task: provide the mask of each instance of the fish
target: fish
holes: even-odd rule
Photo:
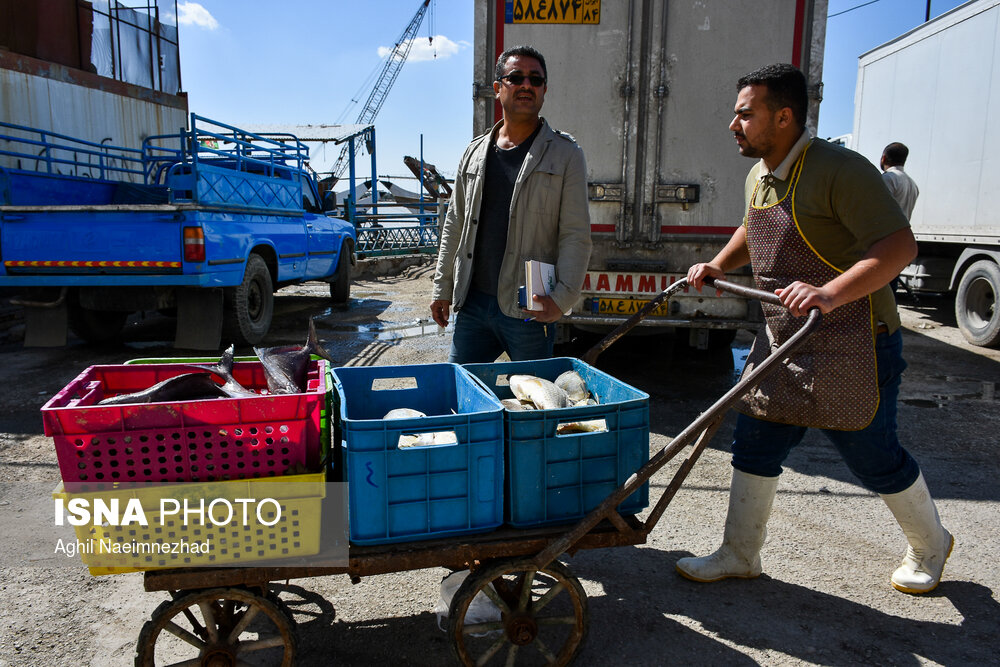
[[[539,409],[554,409],[567,407],[570,403],[567,393],[552,382],[535,376],[527,375],[511,375],[508,380],[511,391],[518,399],[531,401]]]
[[[299,347],[291,345],[262,348],[255,347],[254,351],[262,364],[270,394],[280,394],[300,393],[305,392],[307,371],[311,355],[315,354],[331,362],[334,361],[318,341],[313,320],[310,318],[308,336],[305,345]]]
[[[398,419],[405,419],[425,417],[427,416],[425,413],[411,408],[394,408],[384,415],[383,419],[389,420]]]
[[[593,397],[589,397],[574,403],[573,404],[574,407],[578,407],[598,405],[599,404]]]
[[[259,396],[259,394],[244,387],[237,381],[233,375],[234,359],[234,346],[230,345],[223,353],[219,361],[213,365],[189,364],[194,367],[209,371],[223,379],[225,383],[219,388],[227,397],[236,398],[254,397]]]
[[[226,397],[222,389],[212,378],[210,372],[194,372],[179,375],[169,378],[140,391],[125,394],[121,394],[101,400],[97,405],[107,405],[138,404]]]
[[[607,430],[606,421],[603,419],[596,419],[594,420],[589,420],[559,424],[556,429],[556,433],[560,435],[575,433],[606,432]]]
[[[567,394],[571,403],[578,403],[586,399],[590,396],[586,383],[577,371],[569,370],[559,375],[555,381],[555,385],[564,390]]]
[[[402,434],[399,438],[397,445],[397,449],[405,449],[417,447],[436,447],[454,445],[458,443],[455,432],[444,431],[440,432],[413,434]]]
[[[522,400],[515,398],[509,398],[507,399],[502,399],[501,402],[505,408],[511,411],[528,411],[537,409],[534,403],[529,400]]]

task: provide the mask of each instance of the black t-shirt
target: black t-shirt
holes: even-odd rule
[[[514,185],[530,147],[541,128],[540,124],[526,140],[514,148],[504,149],[497,147],[495,141],[491,141],[486,162],[485,177],[472,269],[472,287],[477,290],[495,296],[498,290],[498,280],[506,246],[509,223],[509,215]]]

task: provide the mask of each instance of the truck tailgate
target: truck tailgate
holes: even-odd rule
[[[90,207],[4,207],[0,214],[0,252],[2,256],[4,274],[69,273],[101,273],[124,272],[148,273],[181,272],[183,245],[177,212],[166,206],[147,207],[152,210],[107,206]]]

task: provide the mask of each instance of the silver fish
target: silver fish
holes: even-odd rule
[[[508,380],[511,390],[516,397],[522,400],[530,400],[538,409],[554,409],[567,407],[570,403],[566,392],[549,380],[529,375],[511,375]]]
[[[594,420],[589,420],[559,424],[555,432],[560,435],[575,433],[603,432],[607,431],[606,421],[603,419],[598,419]]]
[[[571,403],[578,403],[588,398],[590,395],[585,381],[576,371],[570,370],[559,375],[555,381],[556,386],[564,390],[567,394]]]
[[[299,347],[290,345],[265,348],[253,348],[262,363],[270,393],[275,394],[301,393],[305,391],[307,371],[311,355],[315,354],[333,363],[333,360],[318,341],[313,321],[310,318],[308,338],[305,345]]]
[[[454,432],[446,432],[440,432],[413,434],[404,434],[400,436],[397,444],[397,448],[402,449],[417,447],[436,447],[453,445],[457,444],[457,438]]]
[[[426,417],[426,414],[417,410],[409,408],[394,408],[384,415],[383,419],[389,420],[398,419],[409,419],[413,418]]]
[[[505,408],[511,411],[522,411],[525,409],[522,404],[521,401],[515,398],[510,398],[501,400],[501,402]]]
[[[138,404],[225,397],[226,395],[211,377],[209,372],[197,372],[179,375],[169,378],[140,391],[125,394],[121,394],[101,400],[98,405]]]

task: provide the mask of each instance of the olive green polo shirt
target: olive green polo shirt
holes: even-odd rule
[[[792,177],[794,162],[804,148],[805,152],[804,164],[794,194],[794,214],[802,235],[824,260],[844,272],[861,259],[874,243],[910,225],[902,211],[885,186],[877,169],[860,154],[819,139],[809,141],[805,138],[794,146],[788,157],[771,175],[761,161],[750,170],[745,185],[745,199],[748,206],[759,181],[754,206],[767,206],[777,203],[787,194]],[[880,322],[887,324],[890,333],[899,328],[900,322],[892,289],[887,285],[872,294],[873,328]]]

